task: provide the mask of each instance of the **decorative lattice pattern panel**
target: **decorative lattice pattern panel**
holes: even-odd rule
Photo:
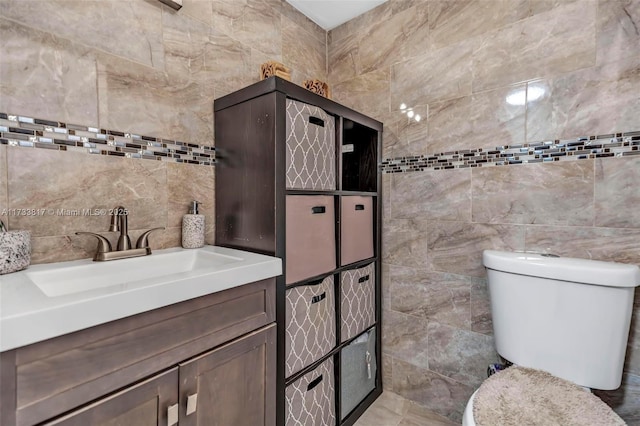
[[[316,361],[333,349],[336,342],[335,298],[334,293],[334,276],[327,276],[320,284],[294,287],[286,291],[286,331],[285,335],[286,371],[287,377]]]
[[[286,110],[286,144],[287,148],[286,161],[286,188],[291,189],[330,190],[336,190],[335,163],[335,119],[320,108],[300,102],[288,99]]]
[[[285,391],[286,401],[286,426],[332,426],[336,424],[334,397],[335,391],[333,357],[329,358],[312,371],[308,373],[287,387]]]
[[[367,328],[375,323],[375,262],[364,267],[345,271],[341,273],[341,341],[343,342],[354,337]]]

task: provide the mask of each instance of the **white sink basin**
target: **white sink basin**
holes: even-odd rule
[[[141,281],[148,281],[156,285],[161,280],[171,279],[172,275],[198,271],[204,271],[243,260],[243,258],[200,250],[174,252],[154,254],[147,256],[103,262],[57,267],[53,266],[45,270],[28,270],[24,273],[44,294],[50,297],[62,296],[101,288],[118,286],[121,290],[125,290],[127,285],[137,283]]]
[[[34,265],[25,270],[0,276],[0,352],[27,345],[173,304],[277,276],[282,273],[281,260],[274,257],[221,247],[207,246],[199,249],[185,249],[177,248],[158,250],[149,256],[103,262],[94,262],[88,259],[61,263]]]

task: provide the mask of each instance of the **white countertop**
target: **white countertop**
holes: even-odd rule
[[[50,264],[34,265],[22,271],[0,276],[0,352],[27,345],[140,313],[279,275],[283,272],[281,259],[249,252],[213,246],[206,246],[200,249],[190,250],[177,248],[154,251],[152,255],[138,258],[117,260],[106,262],[94,262],[90,259]],[[156,276],[144,277],[144,268],[149,268],[150,261],[169,270],[160,274],[157,267],[153,267]],[[116,284],[112,284],[104,279],[104,271],[119,273]],[[78,274],[65,282],[69,271],[83,270],[82,274],[90,273],[90,279]],[[200,254],[206,257],[189,266],[185,260]],[[182,271],[174,273],[171,264],[179,261]],[[87,290],[82,286],[85,279],[88,286]],[[61,284],[46,282],[48,278]]]

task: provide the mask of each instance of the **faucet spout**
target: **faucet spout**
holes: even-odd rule
[[[114,210],[112,216],[110,231],[120,231],[120,235],[118,239],[117,246],[118,251],[128,250],[133,248],[130,238],[128,235],[128,211],[122,206],[117,206]]]

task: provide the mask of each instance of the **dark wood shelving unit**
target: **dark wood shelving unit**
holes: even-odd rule
[[[381,160],[382,123],[280,78],[271,77],[214,101],[216,153],[217,160],[215,186],[216,208],[216,244],[280,257],[283,261],[283,271],[287,271],[287,219],[287,200],[323,196],[325,200],[333,200],[335,239],[335,267],[288,283],[286,272],[276,280],[277,357],[276,424],[285,425],[286,388],[317,368],[329,359],[333,360],[335,390],[334,399],[336,425],[352,425],[382,392],[381,310],[381,177],[379,164]],[[286,330],[287,291],[313,286],[332,275],[333,279],[333,292],[335,323],[335,341],[329,351],[292,374],[287,375]],[[288,130],[293,126],[286,113],[292,102],[319,109],[332,122],[325,125],[325,120],[313,116],[309,123],[323,127],[317,131],[330,132],[335,128],[335,135],[331,135],[334,146],[333,169],[335,186],[327,188],[290,188],[288,170]],[[341,418],[342,390],[346,384],[341,382],[341,356],[345,348],[371,330],[375,330],[375,364],[377,368],[374,388],[349,414]],[[371,265],[375,278],[361,277],[373,281],[375,321],[343,341],[341,334],[342,311],[341,306],[342,275],[363,270]],[[355,237],[343,238],[342,223],[354,219],[343,215],[342,207],[356,201],[355,210],[365,210],[365,204],[360,204],[360,198],[370,202],[371,235],[373,255],[367,255],[343,265],[342,242],[351,243]]]

